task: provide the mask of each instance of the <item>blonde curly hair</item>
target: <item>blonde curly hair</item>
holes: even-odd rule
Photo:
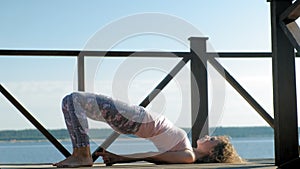
[[[235,149],[233,145],[231,144],[228,136],[217,136],[217,140],[219,140],[219,142],[214,148],[211,154],[203,158],[197,160],[197,162],[217,163],[241,163],[245,162],[238,154]]]

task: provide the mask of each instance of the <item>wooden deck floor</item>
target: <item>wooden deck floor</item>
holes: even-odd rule
[[[200,164],[187,164],[157,165],[149,163],[136,163],[118,164],[111,166],[108,167],[103,164],[99,163],[96,164],[92,167],[86,167],[86,169],[91,168],[95,169],[99,168],[99,169],[103,168],[116,169],[141,168],[139,169],[199,169],[251,169],[274,169],[278,168],[274,165],[274,160],[270,159],[265,159],[261,160],[252,160],[244,164],[226,164],[222,163]],[[50,164],[15,164],[16,165],[10,164],[11,165],[0,164],[0,168],[3,169],[9,169],[13,168],[18,169],[35,168],[44,169],[48,169],[57,168],[55,167],[54,167]]]

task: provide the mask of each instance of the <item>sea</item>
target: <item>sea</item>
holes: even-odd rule
[[[60,161],[66,158],[48,141],[43,140],[41,141],[6,141],[0,142],[0,164],[14,164],[39,163],[52,163]],[[232,137],[231,140],[232,143],[242,158],[247,159],[267,159],[274,158],[274,142],[273,137],[263,137],[259,136],[255,137],[242,136],[244,137]],[[119,154],[126,154],[138,152],[155,151],[156,149],[152,143],[146,140],[138,138],[124,138],[118,139],[107,149],[110,151]],[[96,140],[91,139],[91,147],[92,151],[96,149],[103,141],[103,139],[94,139]],[[64,140],[65,141],[60,141],[65,148],[71,152],[72,147],[70,141]],[[102,158],[98,158],[96,162],[102,162]]]

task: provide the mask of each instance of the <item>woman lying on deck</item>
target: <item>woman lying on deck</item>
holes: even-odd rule
[[[128,155],[118,155],[105,151],[95,154],[103,157],[104,163],[112,165],[112,164],[139,161],[146,161],[158,164],[167,163],[184,163],[207,162],[238,163],[243,161],[237,153],[227,137],[223,136],[213,137],[206,136],[198,140],[196,149],[192,147],[185,132],[171,123],[170,121],[163,116],[155,117],[146,111],[143,107],[137,106],[130,106],[123,102],[117,101],[105,96],[96,94],[79,92],[75,92],[63,98],[62,105],[62,109],[67,127],[69,132],[73,147],[73,151],[72,155],[64,160],[52,165],[59,167],[79,167],[92,166],[93,162],[90,150],[88,131],[88,124],[87,117],[96,120],[105,122],[111,126],[117,132],[123,134],[133,134],[141,138],[145,138],[153,142],[159,151],[157,152],[139,153]]]

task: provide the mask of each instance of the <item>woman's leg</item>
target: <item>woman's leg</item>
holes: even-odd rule
[[[145,115],[145,111],[142,107],[136,106],[129,106],[128,104],[118,101],[112,100],[111,98],[101,95],[92,94],[92,93],[75,92],[63,98],[62,106],[62,110],[65,118],[65,122],[69,132],[73,147],[73,153],[71,157],[63,161],[56,164],[58,166],[73,166],[76,158],[73,158],[82,154],[86,154],[91,160],[89,145],[88,126],[87,117],[96,120],[101,121],[105,121],[115,130],[120,133],[127,134],[135,134],[138,130],[142,122]],[[82,152],[89,152],[89,154]]]
[[[100,95],[95,95],[101,117],[98,117],[93,114],[87,116],[93,119],[97,119],[102,118],[103,122],[104,121],[117,132],[123,134],[135,134],[138,130],[140,126],[143,121],[146,112],[143,107],[134,105],[130,105],[124,102],[118,100],[114,100],[111,98],[106,96]]]
[[[88,131],[88,124],[87,120],[86,113],[89,109],[86,107],[87,103],[82,94],[78,93],[73,93],[68,95],[63,99],[62,104],[62,110],[64,115],[65,121],[72,143],[73,147],[73,151],[72,156],[60,162],[55,164],[58,167],[71,167],[90,166],[93,164],[92,157],[91,157],[89,140]]]
[[[65,97],[62,102],[62,109],[64,116],[66,125],[72,142],[73,148],[84,147],[89,146],[88,127],[87,119],[86,116],[85,112],[80,105],[79,101],[78,100],[74,94],[72,94]]]

